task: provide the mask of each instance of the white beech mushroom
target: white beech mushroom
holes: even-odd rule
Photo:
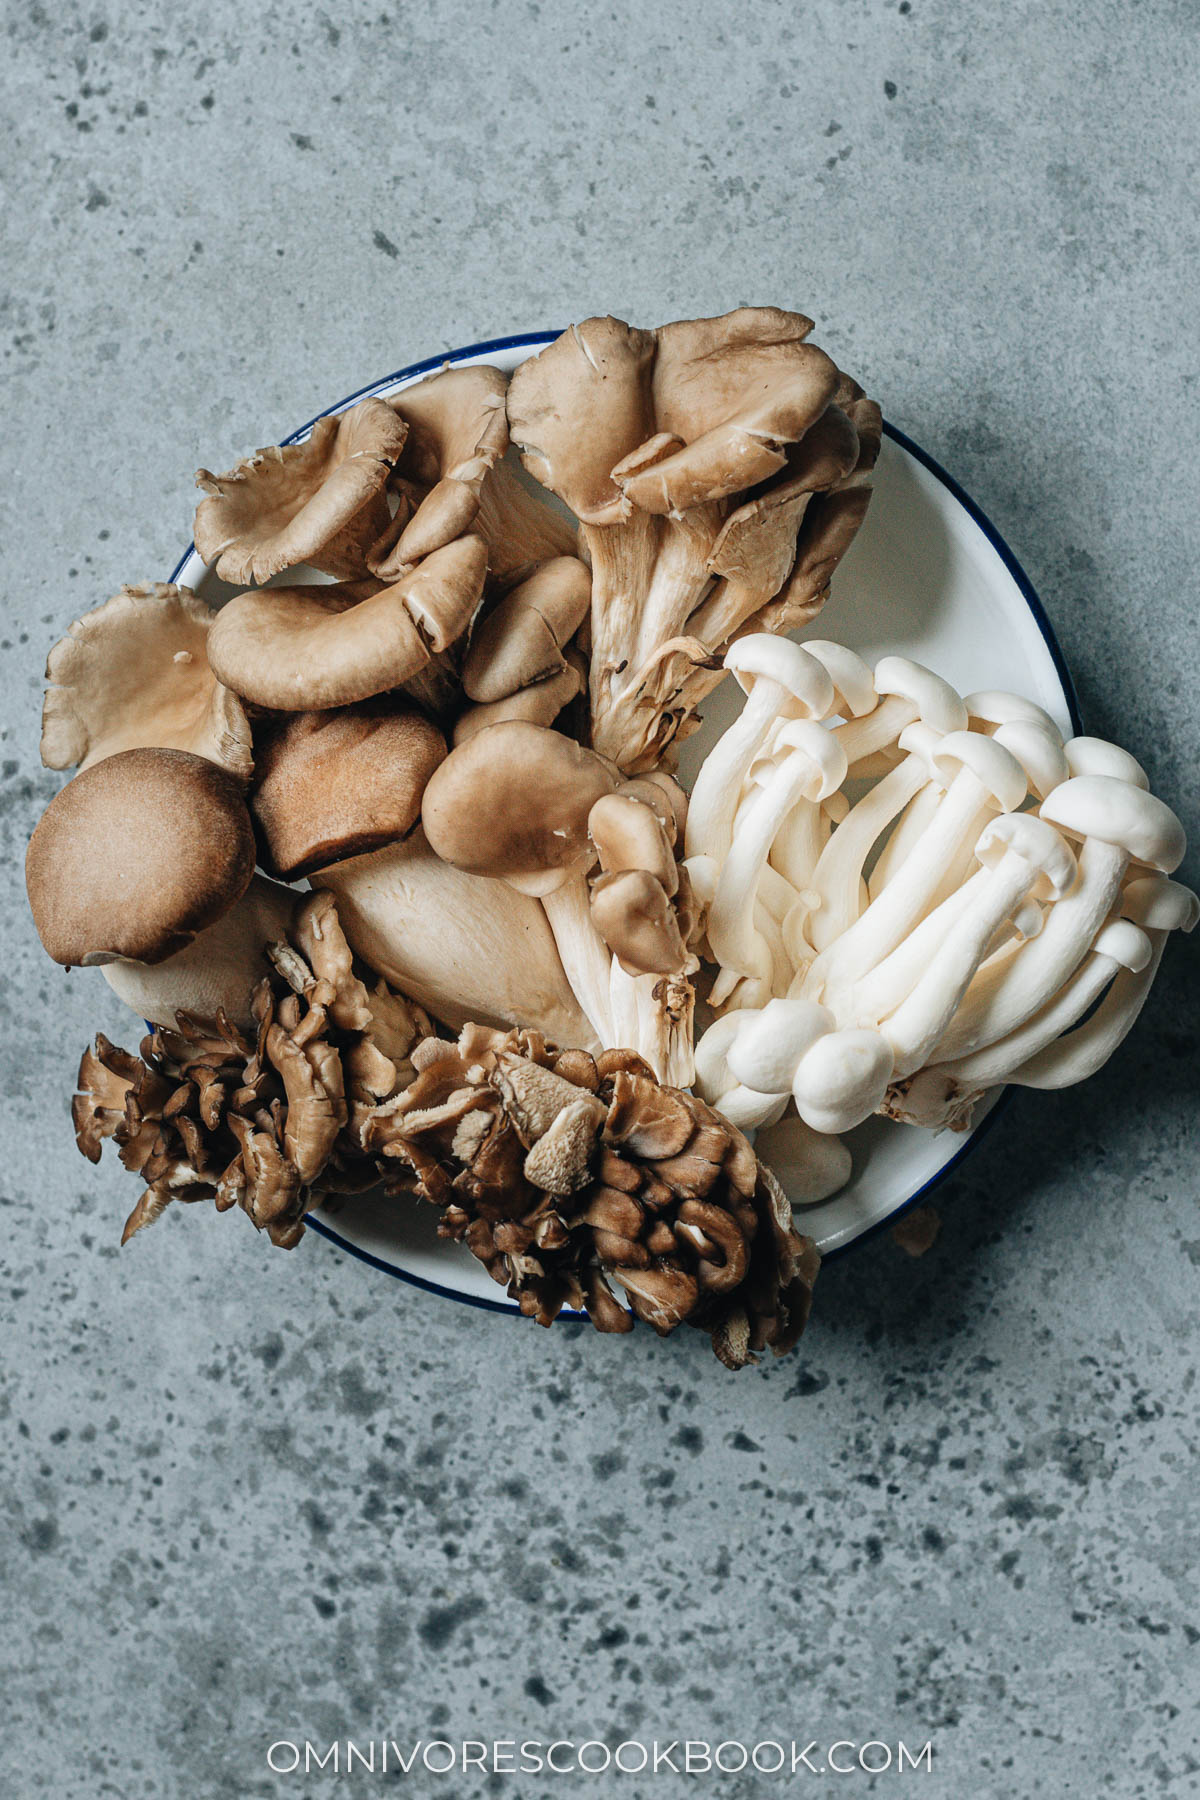
[[[418,821],[426,782],[447,752],[439,729],[412,707],[397,706],[391,698],[327,711],[292,713],[270,723],[259,746],[249,805],[259,833],[264,868],[290,881],[328,864],[365,853],[409,834]]]
[[[260,584],[282,570],[302,563],[335,577],[355,578],[367,574],[366,553],[389,523],[386,484],[404,443],[407,426],[383,400],[368,398],[341,414],[318,418],[304,443],[261,449],[221,476],[199,469],[195,481],[206,493],[195,515],[194,538],[199,555],[232,585]]]
[[[251,730],[239,698],[213,676],[206,645],[215,614],[191,589],[163,583],[128,585],[104,604],[72,623],[48,655],[42,721],[41,757],[44,765],[53,769],[86,768],[114,753],[138,747],[174,748],[203,756],[245,780],[252,768]]]
[[[397,988],[455,1031],[470,1022],[504,1028],[516,1025],[536,1030],[560,1045],[593,1050],[600,1046],[566,978],[545,913],[537,900],[497,881],[457,869],[434,853],[419,827],[407,839],[314,872],[312,886],[333,893],[343,931],[355,954]]]
[[[864,511],[868,491],[861,481],[878,451],[878,411],[807,338],[811,320],[771,308],[743,308],[719,319],[677,322],[650,333],[608,317],[585,320],[515,372],[508,392],[509,425],[527,468],[575,512],[593,575],[591,630],[592,742],[627,772],[652,767],[691,726],[696,703],[714,686],[715,661],[740,630],[786,630],[820,606],[832,570]],[[858,482],[851,500],[817,524],[808,547],[802,541],[812,495],[822,486],[831,497]]]
[[[74,777],[51,801],[30,838],[25,865],[29,904],[42,944],[54,960],[67,966],[103,964],[121,956],[153,965],[178,952],[232,907],[249,886],[255,861],[253,829],[241,786],[229,772],[200,757],[174,749],[140,748],[112,754]]]
[[[530,492],[504,457],[509,437],[504,403],[508,377],[492,365],[449,366],[389,397],[386,403],[403,421],[408,431],[392,477],[401,497],[401,508],[368,553],[368,567],[393,582],[427,556],[467,532],[483,537],[488,546],[488,566],[494,578],[507,583],[528,566],[575,550],[572,526]]]
[[[1039,808],[1040,816],[1078,846],[1078,877],[1070,892],[1050,908],[1042,931],[1011,960],[981,967],[931,1054],[931,1060],[950,1062],[1007,1036],[1038,1011],[1076,971],[1117,900],[1130,862],[1167,874],[1174,872],[1187,848],[1182,826],[1170,808],[1143,788],[1109,775],[1075,776],[1055,788]]]
[[[486,571],[487,548],[480,537],[465,536],[436,551],[398,581],[363,597],[363,585],[281,587],[245,592],[230,600],[218,613],[209,636],[209,660],[220,679],[248,702],[277,711],[313,711],[362,701],[417,678],[435,654],[445,649],[464,633],[479,603]]]

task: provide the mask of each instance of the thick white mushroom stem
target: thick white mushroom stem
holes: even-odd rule
[[[777,740],[781,749],[787,752],[751,802],[738,826],[717,884],[708,919],[708,940],[722,973],[713,991],[713,1003],[718,1006],[736,977],[751,977],[763,987],[759,1003],[770,997],[773,969],[770,951],[755,927],[755,900],[772,845],[782,824],[798,801],[816,806],[840,787],[846,776],[846,755],[832,734],[813,720],[800,720],[787,725]]]
[[[993,812],[1013,810],[1025,796],[1024,773],[1011,755],[976,734],[956,731],[941,739],[930,755],[937,772],[945,779],[951,767],[957,766],[938,809],[890,884],[796,979],[797,997],[821,1000],[839,1010],[838,996],[897,947],[934,903],[948,865],[956,860],[964,840],[973,843]],[[844,826],[834,836],[833,849]]]
[[[1031,815],[1012,813],[1000,817],[987,826],[976,844],[976,854],[984,867],[984,878],[960,912],[911,992],[879,1027],[894,1055],[893,1079],[901,1079],[919,1068],[944,1030],[976,969],[988,954],[995,933],[1039,884],[1055,898],[1065,893],[1075,875],[1075,858],[1063,838],[1048,823]]]
[[[686,856],[710,856],[723,863],[732,842],[735,818],[747,776],[781,715],[818,720],[827,716],[836,698],[833,682],[825,666],[796,644],[764,634],[753,634],[733,644],[724,661],[748,694],[739,718],[726,730],[699,770],[690,798],[685,837]]]
[[[808,882],[813,898],[806,931],[813,948],[819,952],[834,943],[860,914],[863,870],[876,842],[894,819],[926,783],[929,770],[921,757],[912,753],[880,780],[852,808],[826,844]]]
[[[1116,901],[1131,859],[1170,874],[1182,858],[1187,843],[1179,821],[1169,807],[1147,792],[1113,776],[1076,776],[1056,787],[1039,809],[1041,817],[1081,843],[1077,877],[1072,890],[1051,908],[1040,936],[1024,947],[1011,965],[984,966],[969,986],[954,1017],[932,1051],[932,1061],[955,1061],[1008,1035],[1037,1013],[1079,966]]]
[[[603,1047],[615,1047],[610,999],[610,975],[611,953],[592,920],[587,879],[582,871],[573,870],[562,883],[540,897],[568,981],[582,1010]]]

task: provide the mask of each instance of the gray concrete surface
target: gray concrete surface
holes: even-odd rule
[[[16,1],[5,11],[3,344],[2,1193],[4,1675],[1,1732],[4,1794],[199,1800],[407,1789],[389,1778],[271,1775],[264,1757],[273,1739],[644,1737],[934,1742],[932,1776],[408,1779],[410,1793],[920,1792],[941,1798],[1197,1793],[1196,1370],[1197,1330],[1197,962],[1180,944],[1127,1053],[1084,1091],[1026,1098],[942,1194],[943,1236],[919,1263],[883,1239],[824,1272],[813,1329],[794,1358],[731,1378],[696,1341],[599,1340],[466,1311],[373,1274],[311,1236],[294,1256],[271,1253],[241,1218],[184,1211],[119,1255],[128,1178],[76,1158],[66,1108],[81,1045],[96,1026],[130,1042],[130,1024],[97,977],[50,966],[25,917],[19,860],[37,812],[58,784],[36,760],[41,664],[51,638],[123,580],[165,575],[187,537],[197,463],[220,467],[366,379],[446,346],[607,309],[646,323],[757,299],[812,309],[823,341],[971,489],[1019,551],[1063,639],[1091,726],[1127,742],[1197,825],[1197,45],[1195,0],[987,5],[978,0],[796,5],[450,3],[251,7]]]

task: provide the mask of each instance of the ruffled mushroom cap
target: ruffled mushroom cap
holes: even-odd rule
[[[188,589],[168,584],[132,584],[73,624],[48,654],[42,724],[41,760],[49,768],[88,767],[107,756],[136,747],[174,748],[205,757],[245,780],[252,769],[251,731],[239,698],[215,679],[207,657],[207,637],[215,615],[205,602]]]
[[[595,857],[588,835],[588,815],[594,803],[616,785],[610,769],[600,758],[558,732],[520,722],[506,722],[480,732],[457,745],[428,782],[421,811],[430,847],[445,861],[471,873],[499,877],[529,894],[545,895],[561,884],[572,871],[585,869]]]
[[[361,585],[270,588],[237,595],[217,615],[209,639],[209,658],[220,679],[249,702],[277,711],[309,711],[341,706],[364,700],[416,678],[431,660],[464,633],[478,604],[486,572],[486,547],[481,538],[467,535],[431,554],[411,574],[363,599]]]
[[[386,402],[369,397],[344,413],[319,418],[305,443],[261,449],[221,476],[201,468],[195,480],[208,496],[198,506],[194,526],[195,546],[207,564],[215,563],[218,576],[235,585],[264,582],[280,571],[303,563],[339,578],[365,575],[367,551],[388,525],[387,481],[405,442],[406,424]]]
[[[531,685],[560,675],[567,666],[563,650],[587,616],[591,591],[590,574],[585,564],[573,557],[559,557],[540,565],[531,576],[510,590],[475,628],[462,667],[463,688],[472,702],[489,703],[502,700]]]
[[[547,679],[523,688],[500,700],[468,706],[455,722],[452,736],[456,746],[479,732],[501,723],[517,721],[543,727],[551,727],[566,707],[586,688],[586,665],[582,656],[573,651],[566,656],[562,670]]]
[[[493,366],[448,367],[391,397],[388,403],[404,422],[408,435],[394,474],[402,504],[371,549],[367,565],[378,575],[393,581],[434,551],[470,530],[487,541],[491,572],[503,581],[525,565],[571,549],[571,527],[525,490],[504,462],[509,437],[505,410],[506,376]]]
[[[260,834],[263,866],[289,881],[336,861],[367,852],[408,835],[418,820],[426,782],[446,753],[445,740],[435,726],[412,708],[399,710],[387,700],[342,709],[293,714],[261,745],[250,806]]]
[[[33,918],[44,947],[53,959],[66,966],[99,964],[121,956],[152,965],[174,954],[231,908],[247,889],[256,863],[253,829],[240,785],[228,772],[200,757],[172,749],[144,748],[116,753],[77,775],[50,803],[34,831],[26,856],[26,885]]]

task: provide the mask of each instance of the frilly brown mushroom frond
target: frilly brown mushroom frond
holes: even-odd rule
[[[215,563],[220,578],[239,586],[264,582],[282,570],[302,563],[338,578],[358,578],[367,574],[366,553],[388,525],[387,481],[404,445],[407,426],[384,400],[368,398],[341,414],[320,418],[305,443],[261,449],[221,476],[201,468],[195,480],[208,496],[198,505],[194,527],[195,545],[206,563]]]
[[[447,367],[391,397],[388,402],[407,427],[407,437],[393,477],[401,505],[371,550],[368,565],[382,577],[395,581],[431,553],[468,531],[480,535],[488,545],[488,563],[493,576],[506,583],[531,564],[574,550],[573,527],[525,488],[515,470],[505,461],[509,432],[505,410],[506,375],[492,366]]]
[[[252,770],[251,730],[239,698],[216,679],[208,660],[207,639],[215,614],[191,589],[161,583],[127,585],[105,603],[74,622],[48,655],[42,725],[41,757],[47,768],[86,767],[120,751],[143,747],[178,749],[207,758],[245,780]]]
[[[864,516],[881,430],[879,410],[808,338],[810,319],[774,308],[742,308],[721,318],[678,322],[653,331],[636,330],[613,318],[586,319],[516,370],[507,397],[510,429],[530,473],[560,496],[579,518],[582,549],[592,567],[590,706],[592,744],[628,773],[651,769],[695,727],[695,707],[722,677],[721,658],[732,640],[747,630],[787,630],[813,616],[824,602],[832,572]]]
[[[369,1186],[378,1177],[361,1144],[361,1124],[413,1077],[410,1051],[431,1029],[426,1015],[380,983],[373,995],[357,975],[329,893],[310,895],[300,908],[290,939],[270,946],[274,973],[260,982],[251,1001],[255,1030],[244,1034],[223,1014],[208,1022],[181,1012],[174,1028],[159,1027],[143,1042],[141,1059],[99,1037],[82,1059],[73,1110],[78,1148],[95,1163],[106,1138],[116,1141],[122,1162],[147,1184],[125,1227],[122,1243],[159,1216],[170,1202],[213,1199],[219,1212],[238,1205],[277,1247],[292,1248],[304,1233],[304,1213],[319,1193]]]
[[[383,1104],[363,1127],[363,1147],[415,1174],[420,1195],[441,1207],[440,1235],[463,1241],[527,1314],[548,1326],[564,1307],[584,1309],[601,1332],[628,1332],[633,1321],[613,1289],[622,1289],[631,1310],[663,1336],[683,1322],[709,1331],[716,1354],[730,1368],[743,1367],[767,1347],[781,1354],[794,1344],[806,1322],[819,1258],[811,1241],[795,1232],[787,1199],[741,1133],[688,1092],[658,1085],[647,1064],[630,1051],[556,1051],[534,1032],[498,1032],[467,1025],[456,1044],[434,1039],[414,1047],[415,1081],[397,1097]]]

